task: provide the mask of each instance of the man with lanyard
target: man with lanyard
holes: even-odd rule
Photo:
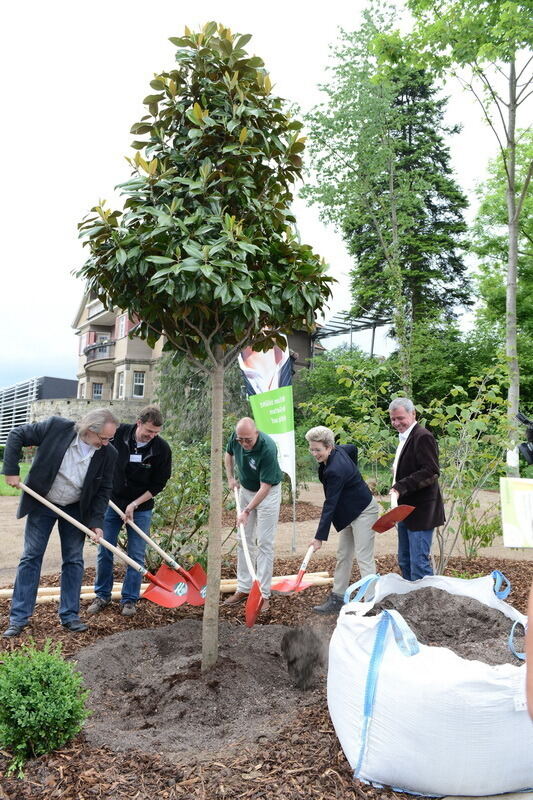
[[[171,474],[171,450],[166,441],[158,435],[164,422],[160,410],[154,406],[147,406],[141,412],[135,424],[120,424],[113,442],[118,454],[113,484],[112,500],[125,514],[127,520],[132,520],[144,533],[149,534],[154,503],[153,499],[165,486]],[[110,603],[113,583],[113,554],[100,545],[98,553],[95,586],[96,598],[87,610],[89,614],[99,613]],[[140,596],[141,574],[128,566],[121,592],[122,615],[133,616],[136,612],[136,604]],[[116,546],[123,520],[113,509],[108,508],[104,521],[104,539]],[[138,563],[144,564],[146,542],[127,525],[127,554]]]
[[[268,435],[257,430],[253,419],[246,417],[239,421],[227,444],[225,456],[225,469],[230,490],[240,485],[239,497],[240,513],[237,519],[238,524],[243,524],[251,559],[256,570],[263,597],[262,613],[269,609],[270,588],[273,574],[274,542],[281,501],[281,488],[282,472],[278,463],[276,444]],[[252,579],[247,567],[239,536],[237,571],[237,591],[225,601],[224,606],[235,605],[245,601],[251,589]]]
[[[76,520],[91,528],[97,538],[101,537],[104,518],[112,488],[112,479],[117,453],[109,443],[114,437],[118,421],[108,409],[96,409],[89,412],[78,422],[54,416],[37,423],[20,425],[12,429],[7,440],[4,458],[5,483],[16,488],[20,487],[19,463],[23,447],[38,446],[25,484]],[[62,626],[73,634],[87,631],[87,625],[79,619],[80,593],[84,570],[83,551],[85,536],[78,528],[25,492],[21,496],[17,517],[27,516],[24,535],[24,549],[17,571],[9,618],[10,624],[3,634],[5,638],[17,637],[28,624],[35,607],[43,557],[53,528],[57,521],[62,558],[60,600],[58,612]]]
[[[403,522],[397,523],[398,537],[398,561],[404,579],[413,581],[433,573],[430,557],[432,539],[434,527],[442,524],[445,520],[443,504],[438,482],[438,478],[440,473],[437,444],[432,434],[416,422],[416,410],[411,400],[407,398],[395,398],[388,407],[392,426],[399,432],[399,441],[393,465],[393,484],[390,491],[391,508],[397,507],[398,502],[416,507]]]

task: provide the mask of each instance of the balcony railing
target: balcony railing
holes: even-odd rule
[[[99,360],[110,359],[114,357],[115,340],[109,340],[108,342],[102,343],[97,343],[90,345],[83,350],[86,357],[87,363]]]

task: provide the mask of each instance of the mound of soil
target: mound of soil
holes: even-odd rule
[[[90,706],[94,713],[85,725],[85,735],[94,747],[105,745],[119,752],[135,749],[166,754],[177,765],[229,756],[228,752],[240,746],[250,747],[272,739],[291,721],[299,706],[313,704],[313,692],[303,695],[291,685],[280,649],[282,637],[290,629],[281,625],[258,625],[251,629],[221,621],[219,632],[220,656],[216,667],[204,675],[200,671],[201,620],[184,619],[172,625],[152,630],[132,630],[102,639],[78,652],[77,665],[91,691]]]
[[[454,595],[440,589],[429,587],[402,594],[391,594],[385,597],[368,612],[368,616],[378,615],[384,609],[396,609],[407,622],[422,644],[447,647],[464,659],[482,661],[491,665],[510,663],[518,666],[524,663],[515,657],[508,648],[507,641],[513,622],[498,610],[491,608],[472,598]],[[524,649],[524,636],[515,635],[515,647],[519,651]]]

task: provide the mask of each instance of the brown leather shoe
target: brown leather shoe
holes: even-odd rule
[[[263,600],[260,611],[259,613],[262,614],[268,612],[270,609],[270,599],[268,598],[263,598]]]
[[[248,597],[248,593],[237,591],[225,600],[222,605],[225,606],[230,606],[237,605],[246,601]]]

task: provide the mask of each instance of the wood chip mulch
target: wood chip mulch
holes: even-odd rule
[[[306,501],[296,501],[296,522],[303,522],[320,518],[322,507]],[[293,521],[293,508],[292,504],[287,504],[283,503],[280,508],[279,522],[284,523]],[[235,527],[235,510],[223,509],[222,522],[224,527]]]
[[[29,800],[35,798],[59,798],[66,800],[172,800],[178,798],[213,800],[390,800],[410,797],[387,789],[376,789],[353,780],[350,768],[341,750],[328,715],[324,689],[322,701],[313,705],[306,705],[306,695],[302,692],[302,705],[291,724],[281,731],[274,741],[265,741],[260,747],[231,754],[227,759],[176,767],[159,755],[138,752],[116,753],[104,748],[92,750],[81,734],[65,748],[28,762],[24,779],[6,778],[7,754],[0,752],[0,800]],[[132,628],[155,628],[185,617],[201,617],[202,610],[187,606],[171,611],[143,602],[134,618],[123,618],[119,612],[91,619],[87,633],[73,635],[59,628],[55,604],[38,605],[32,621],[31,635],[39,645],[48,637],[62,643],[64,655],[74,658],[78,649],[101,637]],[[533,576],[533,562],[505,560],[453,558],[446,573],[487,574],[498,568],[511,580],[512,590],[507,601],[524,613]],[[277,596],[261,623],[296,625],[308,620],[311,607],[324,597],[329,589],[322,587],[309,589],[291,597]],[[276,574],[288,574],[298,570],[300,558],[289,558],[276,561]],[[394,556],[378,558],[378,571],[382,574],[397,570]],[[242,609],[224,609],[220,616],[242,625]],[[316,557],[315,569],[333,571],[334,557]],[[20,641],[0,640],[0,654],[20,646]],[[0,602],[0,617],[5,625],[10,602],[2,598]],[[47,576],[46,585],[55,585],[58,581]],[[90,583],[94,574],[86,570],[86,582]],[[226,578],[232,575],[232,565],[224,570]]]

